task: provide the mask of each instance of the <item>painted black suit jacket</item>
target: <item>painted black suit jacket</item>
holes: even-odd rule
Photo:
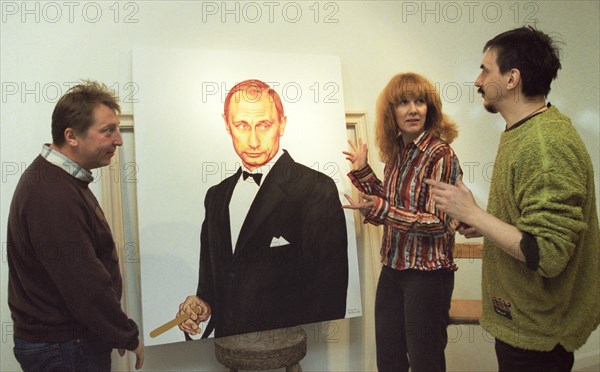
[[[230,229],[229,204],[235,186],[241,174],[241,170],[208,190],[205,199],[205,219],[202,226],[199,277],[197,296],[209,303],[212,309],[211,320],[202,337],[207,337],[214,327],[216,337],[280,328],[313,322],[343,318],[345,314],[348,278],[347,239],[344,215],[335,184],[331,178],[296,162],[285,150],[268,174],[254,200],[240,232],[236,248],[233,254]],[[271,247],[272,239],[284,237],[289,244]]]

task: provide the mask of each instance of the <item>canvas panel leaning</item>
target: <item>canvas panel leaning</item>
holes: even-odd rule
[[[136,157],[139,182],[137,186],[141,265],[142,305],[145,345],[154,345],[212,336],[223,336],[362,315],[353,214],[341,208],[341,197],[351,189],[346,177],[348,165],[339,152],[347,146],[340,63],[338,57],[185,49],[162,49],[140,48],[133,52],[133,77],[139,89],[134,107]],[[195,307],[199,312],[199,329],[191,319],[155,338],[149,337],[149,332],[179,315],[192,312]]]

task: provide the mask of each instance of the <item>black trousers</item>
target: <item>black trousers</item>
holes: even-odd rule
[[[446,371],[444,351],[447,344],[447,326],[449,322],[449,310],[454,284],[454,272],[443,270],[430,271],[408,270],[394,270],[384,265],[379,280],[376,295],[375,313],[377,362],[379,372],[391,372],[408,371],[409,365],[412,372],[427,372]]]
[[[511,346],[496,338],[495,348],[499,367],[499,372],[566,372],[571,371],[574,363],[574,353],[566,351],[559,343],[553,350],[545,352],[540,351],[526,350]]]

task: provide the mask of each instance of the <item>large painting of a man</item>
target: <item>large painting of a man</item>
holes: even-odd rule
[[[220,336],[310,323],[309,327],[328,327],[333,338],[339,324],[329,320],[360,316],[362,312],[354,216],[352,211],[342,209],[343,195],[353,191],[346,175],[348,165],[339,151],[347,146],[341,67],[339,57],[292,54],[191,49],[138,48],[133,51],[133,78],[138,88],[134,102],[136,182],[134,186],[139,236],[141,295],[144,343],[149,346],[214,336]],[[193,320],[181,326],[167,329],[161,326],[184,313],[192,314]],[[203,310],[198,319],[193,308]]]
[[[246,80],[232,87],[225,100],[223,115],[226,132],[230,135],[234,149],[243,164],[236,172],[208,190],[204,201],[205,217],[202,225],[198,284],[196,294],[187,297],[180,307],[180,314],[187,313],[191,318],[180,325],[180,329],[191,335],[209,336],[213,330],[218,337],[341,318],[345,317],[348,280],[348,263],[346,223],[335,183],[329,176],[294,161],[291,155],[280,144],[287,122],[282,101],[276,91],[260,80]],[[210,318],[208,325],[202,330],[197,324]],[[199,316],[193,311],[199,307]]]

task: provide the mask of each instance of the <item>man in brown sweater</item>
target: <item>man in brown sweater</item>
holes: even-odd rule
[[[139,339],[137,325],[122,311],[120,303],[122,285],[117,253],[110,229],[97,200],[88,187],[93,178],[89,170],[108,165],[118,146],[122,145],[117,114],[120,108],[114,96],[105,85],[94,82],[86,82],[70,89],[57,103],[52,116],[52,144],[43,146],[41,154],[35,159],[23,174],[14,193],[8,220],[7,246],[9,271],[8,300],[14,325],[15,356],[25,371],[110,371],[112,349],[117,347],[122,356],[126,348],[136,354],[136,368],[141,368],[143,361],[143,346]]]

